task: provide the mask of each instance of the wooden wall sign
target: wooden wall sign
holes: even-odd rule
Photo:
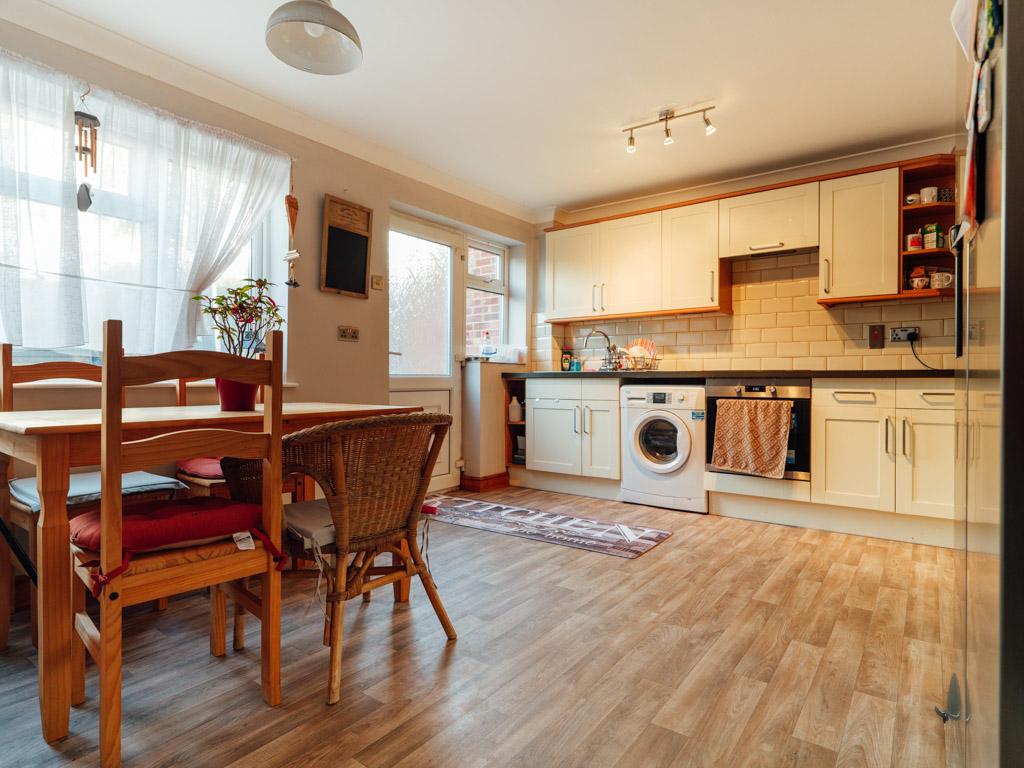
[[[368,299],[372,224],[372,209],[329,195],[325,195],[324,204],[320,282],[320,290]]]

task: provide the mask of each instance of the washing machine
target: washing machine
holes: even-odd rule
[[[705,436],[705,389],[699,386],[627,385],[620,389],[622,465],[620,497],[623,501],[700,513],[707,513],[706,495],[704,490]]]

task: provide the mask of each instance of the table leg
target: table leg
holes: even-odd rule
[[[37,531],[38,605],[38,624],[39,646],[38,657],[39,697],[43,736],[49,743],[67,736],[71,701],[71,661],[73,656],[71,644],[71,576],[69,550],[69,529],[66,502],[69,480],[69,440],[65,434],[39,437],[37,453],[37,484],[41,505]]]
[[[11,551],[4,540],[0,536],[0,652],[7,647],[9,628],[11,617],[13,594],[13,577]],[[10,463],[10,456],[0,453],[0,517],[8,530],[12,530],[11,523],[9,500],[9,488],[7,482]]]

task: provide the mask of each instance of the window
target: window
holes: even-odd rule
[[[467,243],[466,270],[466,331],[465,335],[466,355],[480,355],[486,332],[493,344],[505,344],[507,333],[507,250],[504,246],[470,239]]]
[[[125,350],[131,355],[210,345],[193,296],[244,276],[266,276],[269,235],[285,214],[278,204],[288,187],[289,157],[239,136],[181,119],[111,92],[93,89],[83,104],[78,99],[87,87],[69,76],[0,51],[0,193],[0,340],[14,344],[20,359],[97,359],[101,349],[103,320],[115,318],[125,321]],[[86,170],[74,147],[78,138],[71,106],[99,117],[97,168]]]

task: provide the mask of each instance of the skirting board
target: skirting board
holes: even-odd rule
[[[619,481],[529,470],[520,467],[510,466],[509,471],[509,479],[512,486],[618,501],[620,486]]]
[[[472,492],[485,492],[502,489],[510,485],[508,472],[498,473],[498,474],[481,477],[475,477],[463,474],[460,480],[460,489]]]
[[[954,523],[950,520],[792,501],[714,492],[709,493],[709,513],[723,516],[886,539],[950,548],[954,546]]]

